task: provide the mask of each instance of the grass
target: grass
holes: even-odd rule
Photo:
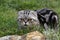
[[[18,33],[17,30],[18,25],[17,22],[17,17],[18,15],[17,14],[18,10],[27,10],[25,9],[33,10],[45,8],[49,8],[57,12],[59,16],[60,14],[60,0],[42,0],[44,1],[40,0],[0,0],[0,36],[11,35],[15,34],[19,34],[20,35],[25,34],[31,31],[28,29],[20,30]],[[58,30],[59,33],[55,33],[58,35],[60,35],[60,32]],[[60,36],[59,36],[57,40],[59,40]],[[60,15],[59,18],[60,20]],[[60,28],[60,27],[59,26],[59,28]]]

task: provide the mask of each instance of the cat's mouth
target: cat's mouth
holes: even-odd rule
[[[26,23],[24,26],[28,26]]]

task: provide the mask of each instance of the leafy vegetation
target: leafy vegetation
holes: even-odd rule
[[[17,15],[18,17],[17,12],[20,10],[27,10],[25,9],[33,10],[45,8],[49,8],[57,12],[59,16],[60,14],[60,0],[0,0],[0,36],[10,35],[17,34],[21,35],[26,33],[31,31],[29,29],[19,30],[18,32],[17,27],[18,27],[17,20]],[[60,36],[59,32],[60,34],[59,30],[57,34],[59,36],[57,40],[59,40]],[[60,20],[60,15],[59,18]],[[59,22],[60,22],[60,21],[59,20]],[[60,28],[60,27],[59,26],[59,28]]]

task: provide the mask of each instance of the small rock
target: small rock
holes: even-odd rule
[[[28,33],[23,37],[22,35],[23,40],[45,40],[46,39],[44,35],[41,33],[37,31],[32,32]]]

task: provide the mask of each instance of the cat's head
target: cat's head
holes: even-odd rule
[[[35,11],[29,10],[21,10],[23,11],[19,11],[18,14],[18,20],[20,23],[20,25],[25,26],[29,26],[38,25],[39,23],[39,22],[37,18],[37,13]]]

